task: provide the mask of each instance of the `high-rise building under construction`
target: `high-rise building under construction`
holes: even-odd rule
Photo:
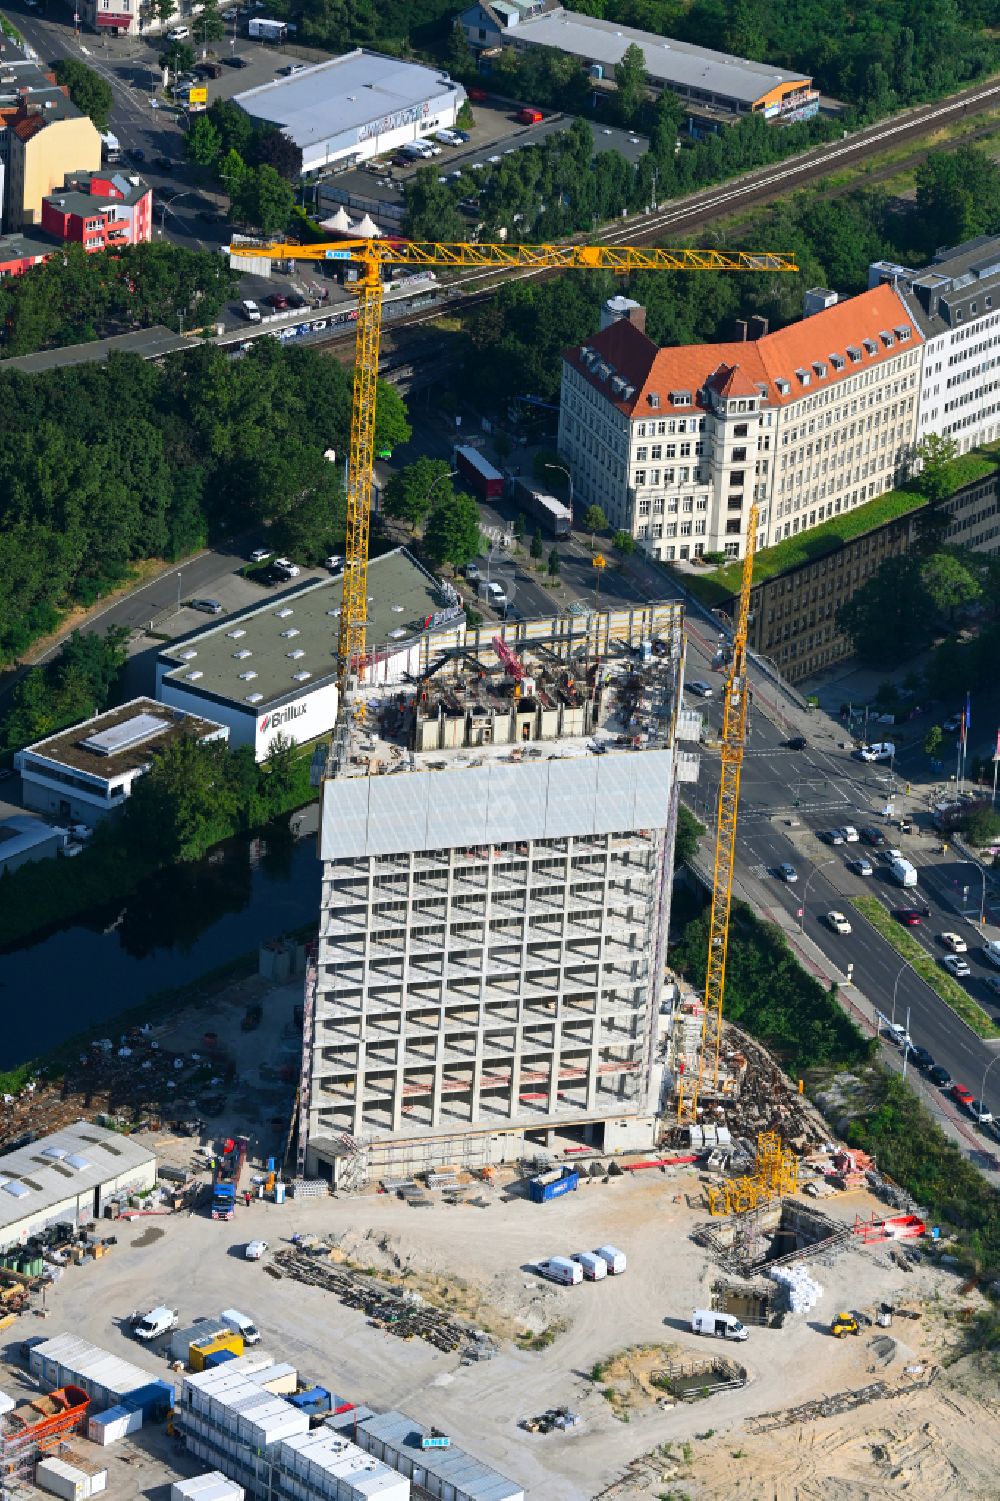
[[[437,1164],[474,1165],[516,1157],[563,1132],[608,1150],[649,1146],[661,1100],[660,1007],[671,893],[679,782],[697,778],[701,716],[683,707],[682,606],[672,602],[526,621],[471,632],[460,621],[443,649],[440,634],[403,681],[367,683],[350,693],[324,780],[320,845],[323,873],[319,941],[306,1002],[299,1169],[338,1182],[361,1151],[371,1172],[405,1174]]]

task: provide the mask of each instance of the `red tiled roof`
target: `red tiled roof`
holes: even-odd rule
[[[46,122],[41,115],[31,115],[16,120],[13,125],[13,131],[22,141],[27,142],[44,127]]]
[[[754,341],[669,347],[657,351],[651,340],[625,320],[617,321],[587,341],[603,363],[636,390],[627,398],[583,359],[578,348],[566,353],[570,362],[620,410],[630,415],[706,408],[701,392],[708,385],[721,395],[760,395],[759,387],[766,386],[765,405],[785,406],[807,393],[830,386],[922,342],[921,335],[904,303],[892,288],[884,284]],[[901,344],[896,329],[909,329],[909,338]],[[688,399],[678,404],[673,398],[683,392]],[[659,398],[655,406],[649,403],[650,394]],[[847,351],[858,353],[856,361]]]

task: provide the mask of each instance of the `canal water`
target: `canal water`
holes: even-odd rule
[[[0,1069],[44,1053],[91,1024],[138,1005],[158,991],[191,983],[267,940],[318,920],[321,869],[314,837],[293,838],[285,830],[265,838],[229,840],[198,863],[157,873],[130,896],[94,911],[41,938],[0,954]]]

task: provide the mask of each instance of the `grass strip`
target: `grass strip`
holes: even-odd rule
[[[970,1026],[980,1037],[990,1039],[1000,1037],[1000,1029],[954,978],[941,968],[937,962],[886,910],[877,898],[870,896],[852,898],[852,904],[910,965],[914,970],[964,1022]]]

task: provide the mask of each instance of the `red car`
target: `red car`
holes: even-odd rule
[[[893,915],[902,924],[909,927],[920,925],[922,920],[920,912],[912,908],[901,908],[895,910]]]
[[[289,306],[288,297],[281,293],[277,292],[267,298],[270,305],[276,310],[286,310]]]
[[[951,1088],[950,1093],[953,1099],[959,1104],[967,1110],[972,1103],[974,1098],[971,1092],[963,1085],[958,1083],[954,1083]]]

